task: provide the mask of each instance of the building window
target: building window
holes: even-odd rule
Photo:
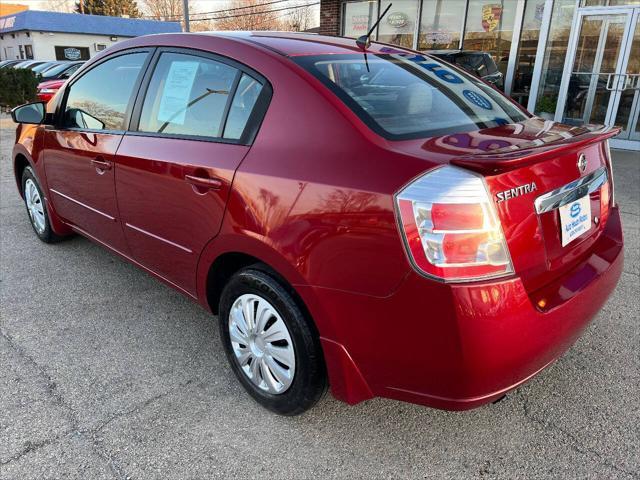
[[[24,50],[24,49],[23,45],[19,45],[19,58],[21,59],[25,59]]]
[[[32,45],[25,45],[25,51],[27,60],[28,59],[32,59],[34,58],[33,53]]]
[[[466,0],[423,0],[418,45],[418,50],[455,49],[459,48],[459,44],[464,20],[464,14],[466,7]]]
[[[553,119],[556,108],[568,45],[576,2],[572,0],[558,0],[554,2],[551,19],[550,28],[546,45],[536,103],[534,113],[549,119]]]
[[[377,1],[364,1],[360,2],[348,2],[343,4],[343,16],[342,35],[348,37],[357,38],[367,33],[377,18]],[[375,40],[375,31],[372,36]]]
[[[391,2],[392,6],[380,23],[378,30],[378,41],[398,45],[407,48],[414,48],[414,44],[416,28],[416,24],[418,16],[418,0],[381,0],[380,11],[383,13]]]
[[[529,91],[532,81],[533,72],[545,3],[544,0],[533,1],[529,0],[526,4],[524,13],[514,76],[511,93],[511,96],[522,105],[526,107],[529,97]]]
[[[506,75],[509,54],[512,40],[517,2],[516,0],[504,0],[500,2],[493,2],[485,0],[470,0],[467,12],[467,17],[463,47],[470,50],[482,51],[491,54],[503,75]]]

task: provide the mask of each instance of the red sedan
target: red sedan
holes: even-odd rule
[[[66,79],[58,79],[54,80],[44,81],[37,85],[37,98],[41,101],[47,103],[55,94],[60,88],[65,83]]]
[[[352,404],[377,396],[453,410],[472,408],[496,400],[552,363],[573,343],[614,290],[622,270],[623,242],[619,211],[615,201],[608,140],[618,131],[601,127],[572,127],[536,118],[485,83],[433,57],[382,44],[358,45],[353,40],[300,34],[241,33],[155,35],[122,41],[83,66],[47,104],[35,103],[14,109],[13,118],[20,123],[13,153],[16,180],[37,237],[49,243],[76,232],[118,254],[218,315],[221,340],[232,368],[244,388],[263,406],[282,414],[297,414],[313,406],[329,385],[334,396]]]

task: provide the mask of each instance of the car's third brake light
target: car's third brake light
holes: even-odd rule
[[[415,180],[396,195],[396,200],[404,239],[413,264],[423,273],[445,281],[470,281],[506,275],[514,272],[502,229],[484,181],[482,177],[457,167],[445,166],[431,171]]]

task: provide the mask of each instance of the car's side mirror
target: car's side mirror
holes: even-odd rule
[[[44,102],[33,102],[14,108],[11,112],[12,119],[15,123],[36,124],[44,123],[46,110]]]

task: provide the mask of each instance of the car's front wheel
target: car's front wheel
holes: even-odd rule
[[[22,177],[22,188],[23,196],[31,224],[37,236],[45,243],[52,243],[61,239],[51,230],[50,222],[44,199],[44,195],[32,167],[29,166],[24,169]]]
[[[314,405],[326,390],[327,382],[321,347],[317,334],[288,291],[270,275],[256,268],[248,268],[240,271],[233,276],[225,287],[220,300],[220,334],[229,361],[234,372],[243,386],[258,403],[270,410],[283,415],[293,415],[300,414]]]

